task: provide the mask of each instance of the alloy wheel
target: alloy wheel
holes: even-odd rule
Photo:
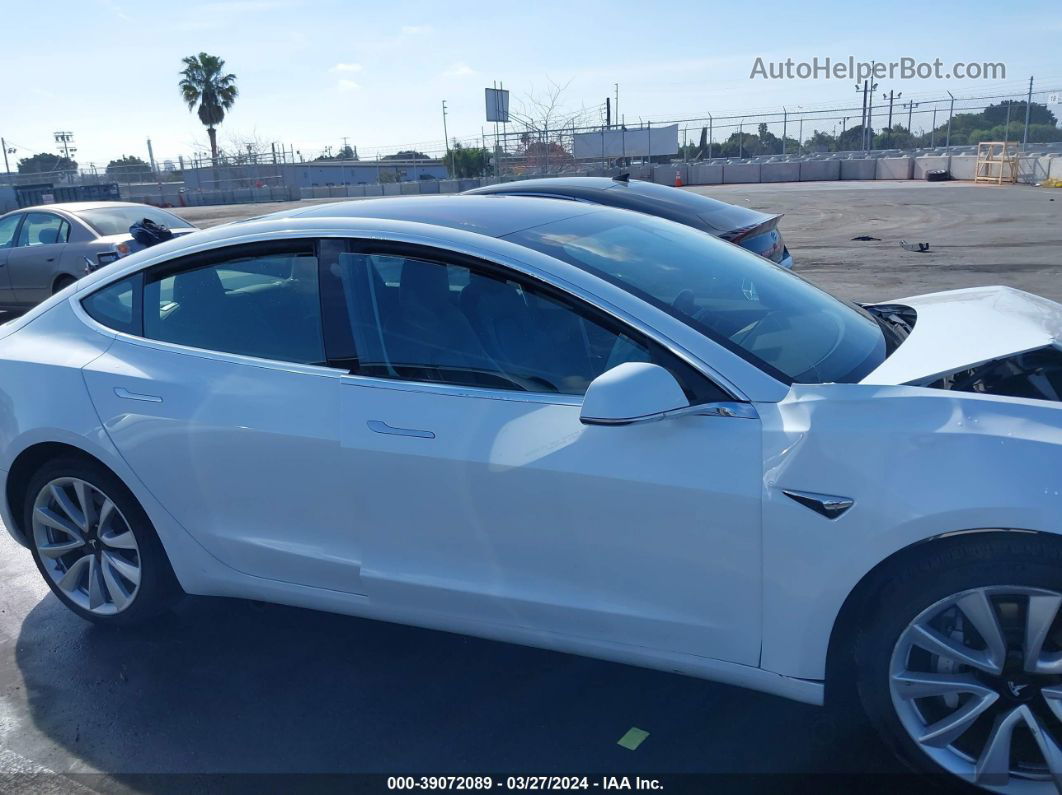
[[[940,600],[919,614],[900,635],[890,661],[890,695],[898,718],[915,744],[941,767],[981,787],[1006,792],[1062,792],[1062,621],[1059,616],[1062,594],[1050,590],[1020,586],[994,586],[967,590]]]
[[[57,588],[69,599],[84,610],[101,615],[113,615],[127,608],[137,596],[141,578],[141,558],[136,539],[127,521],[113,501],[100,489],[87,481],[73,477],[62,477],[51,481],[40,490],[33,506],[32,521],[33,540],[43,568]]]

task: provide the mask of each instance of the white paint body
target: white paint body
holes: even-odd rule
[[[236,224],[156,247],[91,276],[0,329],[0,469],[6,474],[21,452],[44,441],[71,444],[98,458],[127,484],[153,521],[184,590],[194,594],[246,597],[464,632],[690,674],[820,703],[830,634],[845,599],[871,569],[900,549],[946,533],[996,527],[1062,534],[1062,406],[1049,402],[948,392],[899,384],[1000,354],[1058,342],[1062,307],[1015,291],[943,294],[904,301],[920,312],[915,332],[891,359],[861,383],[786,386],[672,317],[588,273],[516,245],[481,235],[405,222],[317,218]],[[280,363],[141,339],[102,327],[84,313],[79,300],[97,287],[175,255],[241,242],[295,237],[367,237],[432,244],[484,258],[545,280],[638,327],[747,400],[750,417],[680,415],[654,422],[608,427],[580,423],[581,398],[454,387],[353,376],[331,368]],[[855,505],[838,519],[827,519],[781,494],[784,488],[847,496]],[[950,344],[954,322],[992,305],[991,332]],[[434,438],[372,432],[372,421],[434,433]],[[22,544],[14,507],[1,500],[4,523]]]

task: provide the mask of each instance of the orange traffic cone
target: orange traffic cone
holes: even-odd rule
[[[676,171],[675,179],[674,183],[674,187],[683,187],[684,184],[679,171]]]

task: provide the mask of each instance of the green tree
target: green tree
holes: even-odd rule
[[[845,129],[843,133],[838,136],[837,145],[837,151],[857,151],[863,149],[863,145],[864,125],[857,125],[850,128]],[[873,133],[872,127],[870,132]]]
[[[403,150],[393,154],[384,156],[380,160],[425,160],[430,159],[427,154],[414,150]]]
[[[19,159],[18,168],[19,173],[30,174],[56,172],[75,172],[78,166],[77,162],[67,157],[46,152],[36,154],[30,157]]]
[[[197,55],[189,56],[181,59],[185,67],[180,73],[179,89],[183,100],[191,111],[198,105],[198,116],[203,125],[207,127],[213,160],[218,158],[216,128],[224,120],[225,112],[231,108],[238,95],[235,74],[224,73],[225,61],[218,57],[202,52]]]
[[[454,142],[447,158],[448,171],[456,178],[468,178],[480,176],[486,172],[490,155],[488,149],[476,147],[464,147],[458,142]]]
[[[106,171],[107,175],[121,181],[132,183],[149,181],[153,179],[153,175],[150,165],[137,156],[127,155],[120,158],[112,160],[107,164]]]
[[[832,135],[823,131],[815,130],[811,136],[806,140],[803,147],[804,151],[817,152],[825,152],[836,151],[837,143],[836,138]]]
[[[1017,121],[1024,125],[1026,108],[1026,101],[1006,100],[995,105],[988,106],[981,114],[988,127],[1007,124],[1008,105],[1010,113],[1009,117],[1011,122]],[[1055,126],[1057,122],[1055,115],[1043,104],[1033,102],[1029,107],[1029,120],[1030,126],[1034,124]]]

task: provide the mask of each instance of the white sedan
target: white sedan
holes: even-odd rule
[[[1052,791],[1062,772],[1062,306],[1009,288],[977,288],[861,307],[838,300],[761,258],[685,226],[628,211],[536,198],[462,196],[380,200],[319,206],[212,229],[153,247],[93,273],[0,329],[0,460],[3,519],[60,600],[81,617],[104,624],[130,624],[154,617],[181,593],[258,599],[490,637],[688,674],[809,702],[858,700],[887,742],[911,765],[996,789]]]

